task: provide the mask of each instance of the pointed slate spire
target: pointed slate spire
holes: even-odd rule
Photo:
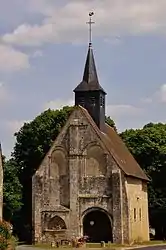
[[[83,80],[84,81],[88,83],[94,82],[98,84],[98,79],[95,63],[93,52],[91,45],[89,45],[89,46],[86,62],[84,71]]]
[[[84,70],[83,79],[81,83],[74,89],[74,92],[85,91],[99,91],[99,90],[105,93],[104,89],[100,86],[98,79],[96,67],[94,58],[93,51],[91,44],[90,42],[89,45],[86,61]]]
[[[99,129],[103,132],[105,132],[105,97],[106,93],[102,87],[100,86],[97,74],[97,72],[94,58],[92,46],[92,37],[91,26],[93,22],[92,22],[91,18],[94,13],[90,11],[89,16],[90,18],[88,23],[90,28],[89,31],[89,44],[87,56],[84,70],[82,82],[74,89],[75,95],[75,104],[76,106],[80,105],[86,109],[89,113],[95,122]]]

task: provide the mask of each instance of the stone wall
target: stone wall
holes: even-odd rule
[[[33,220],[34,240],[37,242],[54,240],[57,237],[63,237],[70,238],[73,236],[79,236],[83,235],[83,215],[90,209],[97,209],[105,211],[110,219],[112,227],[113,241],[116,243],[121,243],[128,242],[132,239],[137,239],[140,234],[137,224],[145,228],[144,239],[147,239],[147,230],[148,221],[146,212],[147,210],[147,193],[141,189],[142,187],[138,181],[133,183],[131,178],[126,178],[115,162],[113,158],[108,152],[101,140],[97,135],[87,119],[78,108],[72,114],[40,166],[33,178]],[[136,224],[132,219],[134,206],[139,202],[134,200],[138,192],[140,197],[140,203],[142,215],[145,220]],[[48,228],[48,224],[56,215],[63,220],[66,225],[66,229],[58,230],[54,228],[52,229]],[[137,233],[130,233],[135,229]]]
[[[34,243],[37,242],[42,242],[42,227],[41,214],[43,203],[43,199],[44,181],[45,173],[44,169],[45,170],[44,166],[40,166],[40,171],[37,171],[35,175],[33,176],[32,181],[32,238]]]
[[[129,178],[129,176],[126,180],[126,184],[127,194],[129,202],[129,213],[130,217],[129,224],[129,236],[130,242],[137,241],[148,241],[149,239],[149,225],[148,206],[147,187],[147,183],[135,178]]]
[[[71,225],[71,232],[75,231],[77,235],[83,235],[83,214],[89,209],[97,208],[112,212],[111,176],[107,174],[110,173],[107,169],[108,166],[107,161],[107,153],[102,144],[100,140],[97,136],[85,117],[81,115],[81,113],[75,110],[74,117],[71,121],[70,126],[70,136],[69,134],[70,142],[70,148],[69,153],[71,166],[70,164],[70,187],[71,197],[70,199],[71,219],[73,222]]]
[[[122,204],[123,208],[122,215],[123,231],[123,243],[128,243],[126,244],[130,243],[129,232],[129,222],[130,218],[129,213],[129,205],[130,201],[129,201],[127,196],[126,181],[126,177],[123,172],[121,176],[122,180]]]

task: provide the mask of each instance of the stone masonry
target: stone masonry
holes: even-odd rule
[[[116,243],[120,243],[136,241],[149,241],[148,208],[147,191],[146,189],[147,183],[144,179],[128,176],[121,170],[113,156],[110,152],[97,132],[98,129],[93,121],[89,121],[90,117],[82,107],[76,107],[69,119],[33,177],[33,218],[34,242],[49,242],[58,239],[69,239],[74,236],[83,236],[84,232],[83,220],[87,213],[96,210],[106,213],[110,221],[111,227],[110,233],[112,237],[112,241]]]

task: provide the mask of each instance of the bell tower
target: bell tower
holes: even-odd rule
[[[105,99],[106,93],[99,83],[95,63],[92,46],[92,31],[91,27],[94,22],[92,22],[92,18],[93,12],[89,12],[89,17],[90,19],[88,23],[89,25],[89,43],[87,56],[83,75],[83,78],[80,84],[74,89],[75,95],[75,105],[80,105],[86,109],[89,113],[101,131],[105,132]]]

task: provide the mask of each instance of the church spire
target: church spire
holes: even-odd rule
[[[89,21],[86,23],[89,24],[89,43],[87,56],[85,66],[83,75],[83,79],[81,83],[74,89],[74,92],[83,91],[95,91],[100,90],[104,92],[105,94],[105,92],[101,86],[100,85],[98,79],[96,67],[93,53],[92,44],[92,24],[94,24],[93,20],[92,22],[92,17],[94,14],[94,12],[90,12],[89,15]]]
[[[94,120],[101,131],[102,129],[103,133],[105,129],[105,97],[106,93],[102,87],[100,86],[97,74],[97,72],[94,58],[92,46],[92,24],[95,22],[92,22],[92,17],[94,13],[90,11],[89,15],[89,19],[90,18],[88,23],[89,25],[89,43],[87,56],[84,70],[82,82],[74,89],[75,95],[75,105],[80,105],[87,109],[87,110]]]
[[[98,84],[98,79],[95,63],[93,52],[91,45],[89,45],[88,53],[87,55],[84,71],[83,77],[83,81],[87,82],[89,84],[93,82],[93,83],[95,82],[98,86],[99,82]]]
[[[82,82],[74,89],[74,92],[83,91],[95,91],[100,90],[104,92],[105,94],[105,92],[101,86],[100,85],[98,79],[96,67],[94,58],[92,46],[89,46],[86,61],[83,76]]]

